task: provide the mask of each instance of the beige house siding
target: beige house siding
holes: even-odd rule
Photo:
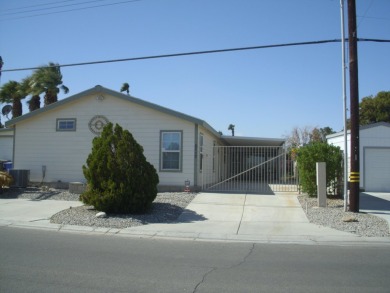
[[[195,129],[194,123],[179,118],[147,107],[108,95],[103,93],[104,99],[97,99],[95,94],[82,97],[39,115],[34,116],[16,124],[15,139],[15,151],[17,155],[14,164],[14,169],[30,169],[30,181],[40,182],[43,178],[42,165],[46,166],[45,182],[61,182],[85,181],[82,171],[82,166],[91,150],[92,140],[95,136],[90,130],[88,124],[95,115],[103,115],[112,123],[117,123],[132,133],[137,142],[143,146],[145,155],[148,161],[154,165],[159,174],[160,185],[178,185],[183,186],[186,179],[193,181],[195,143],[194,145]],[[160,171],[160,131],[181,131],[183,136],[182,157],[182,170],[178,172],[166,172]],[[58,118],[76,119],[76,131],[56,131],[56,122]]]
[[[12,161],[13,157],[13,130],[1,129],[0,130],[0,160],[4,160]]]
[[[215,170],[213,170],[214,164],[213,166],[214,154],[214,145],[216,146],[220,145],[219,139],[205,128],[203,127],[199,127],[198,132],[198,145],[199,145],[198,149],[197,166],[198,166],[197,171],[198,185],[204,188],[214,183],[215,177],[207,175],[205,174],[213,174]],[[200,138],[203,134],[203,157],[202,170],[200,170],[201,163],[200,148]]]

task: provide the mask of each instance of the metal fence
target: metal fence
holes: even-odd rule
[[[294,161],[290,160],[283,147],[271,147],[215,146],[213,151],[212,168],[205,168],[203,176],[206,180],[202,180],[202,189],[206,191],[219,192],[243,192],[269,194],[276,192],[298,192],[298,177],[296,165]]]

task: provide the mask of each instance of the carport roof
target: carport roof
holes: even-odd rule
[[[285,143],[285,139],[271,138],[246,137],[228,136],[221,136],[222,141],[227,145],[230,146],[272,146],[276,147],[281,146]]]

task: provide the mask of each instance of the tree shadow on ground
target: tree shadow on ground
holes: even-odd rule
[[[142,214],[108,214],[108,218],[120,218],[124,219],[131,218],[144,224],[152,224],[159,223],[166,224],[185,223],[189,223],[199,221],[203,221],[207,219],[204,216],[196,213],[196,212],[187,209],[180,206],[168,203],[161,203],[157,202],[152,204],[152,208],[149,212]]]
[[[3,192],[0,194],[0,198],[5,199],[13,199],[24,198],[32,200],[46,200],[51,199],[62,192],[58,191],[54,191],[52,190],[44,191],[38,188],[31,188],[33,187],[25,188],[15,188],[11,187],[13,188],[3,188]]]

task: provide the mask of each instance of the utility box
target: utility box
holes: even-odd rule
[[[316,165],[317,183],[317,187],[318,205],[320,207],[326,207],[326,163],[324,162],[317,162]]]
[[[78,194],[82,194],[86,189],[86,185],[80,182],[70,182],[69,185],[69,192],[71,193]]]
[[[10,186],[14,187],[18,187],[25,188],[28,186],[30,174],[30,170],[12,169],[8,171],[10,172],[9,173],[13,178],[13,184]]]

